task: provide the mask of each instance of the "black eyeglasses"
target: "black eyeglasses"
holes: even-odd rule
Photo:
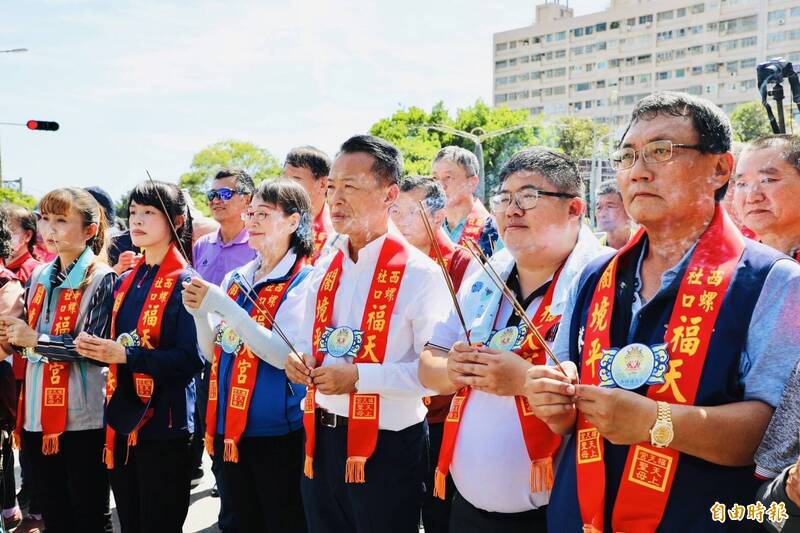
[[[544,191],[530,187],[526,187],[513,193],[505,192],[500,192],[494,195],[490,199],[490,206],[494,212],[504,212],[510,207],[512,200],[520,210],[525,211],[532,209],[537,205],[540,196],[544,196],[562,198],[575,198],[574,194]]]
[[[234,194],[246,194],[246,192],[239,189],[235,190],[228,188],[222,188],[218,189],[214,189],[207,191],[206,195],[209,202],[213,201],[216,197],[223,201],[227,201],[231,199]]]

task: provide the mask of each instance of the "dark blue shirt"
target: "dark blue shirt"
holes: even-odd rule
[[[184,307],[182,301],[182,284],[197,274],[188,268],[180,274],[177,285],[171,294],[163,314],[159,344],[155,350],[141,347],[126,347],[127,364],[118,365],[117,388],[107,408],[106,415],[107,423],[118,432],[128,434],[148,409],[152,409],[152,417],[139,431],[139,439],[156,439],[176,437],[194,431],[193,421],[195,397],[193,376],[203,368],[203,360],[198,352],[194,320]],[[116,319],[116,335],[136,331],[140,314],[159,266],[142,265],[136,273],[136,277],[121,306]],[[133,379],[133,372],[149,374],[154,379],[154,390],[149,406],[144,405],[136,394]],[[119,279],[117,290],[121,283],[132,272],[128,272]]]

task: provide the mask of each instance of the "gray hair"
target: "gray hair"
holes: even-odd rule
[[[406,176],[401,179],[399,184],[401,192],[409,192],[415,190],[422,190],[425,194],[423,201],[433,215],[446,206],[446,195],[444,189],[439,181],[429,176]]]
[[[457,146],[446,146],[439,151],[433,161],[434,164],[440,161],[452,161],[464,169],[468,177],[479,175],[479,163],[476,155],[472,152],[464,148]]]
[[[598,196],[604,195],[615,194],[621,197],[620,189],[618,183],[614,180],[608,180],[601,183],[598,187],[596,194]]]
[[[522,171],[537,172],[559,192],[570,194],[582,198],[584,186],[577,167],[573,160],[567,156],[549,148],[535,147],[515,152],[502,168],[499,175],[499,180],[501,184],[512,174]]]

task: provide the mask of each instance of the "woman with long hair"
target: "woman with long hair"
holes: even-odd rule
[[[290,384],[284,370],[285,357],[278,357],[263,345],[264,330],[273,328],[273,317],[280,324],[280,308],[285,299],[310,270],[305,264],[313,249],[310,204],[307,194],[301,186],[288,180],[268,180],[259,187],[244,215],[250,246],[258,252],[256,259],[229,273],[220,287],[196,278],[184,290],[184,303],[196,319],[200,348],[212,365],[206,423],[206,446],[209,453],[223,458],[225,490],[230,491],[234,514],[242,531],[295,533],[306,531],[300,492],[300,481],[303,465],[303,438],[301,401],[305,394],[304,387]]]
[[[106,229],[104,212],[90,194],[79,188],[62,188],[50,192],[41,199],[39,229],[49,251],[57,255],[53,261],[35,268],[29,280],[26,295],[26,320],[6,315],[0,318],[0,342],[10,343],[28,359],[24,388],[19,405],[15,435],[21,440],[37,490],[48,532],[89,532],[112,531],[108,478],[100,460],[104,444],[103,395],[107,369],[81,356],[76,350],[75,340],[81,332],[101,338],[109,335],[113,290],[116,276],[102,259]]]
[[[110,365],[106,394],[107,435],[104,455],[123,533],[136,533],[149,531],[180,532],[188,510],[189,500],[189,443],[193,431],[194,389],[192,378],[203,366],[197,348],[194,322],[181,303],[182,283],[190,279],[192,223],[182,193],[175,185],[151,181],[137,185],[130,194],[127,210],[133,244],[143,250],[143,257],[118,281],[111,320],[111,340],[85,334],[76,340],[77,348],[82,355]]]

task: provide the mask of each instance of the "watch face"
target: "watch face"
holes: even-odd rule
[[[671,441],[673,437],[673,431],[672,427],[668,424],[660,420],[653,428],[652,437],[653,442],[664,446],[668,445]]]

